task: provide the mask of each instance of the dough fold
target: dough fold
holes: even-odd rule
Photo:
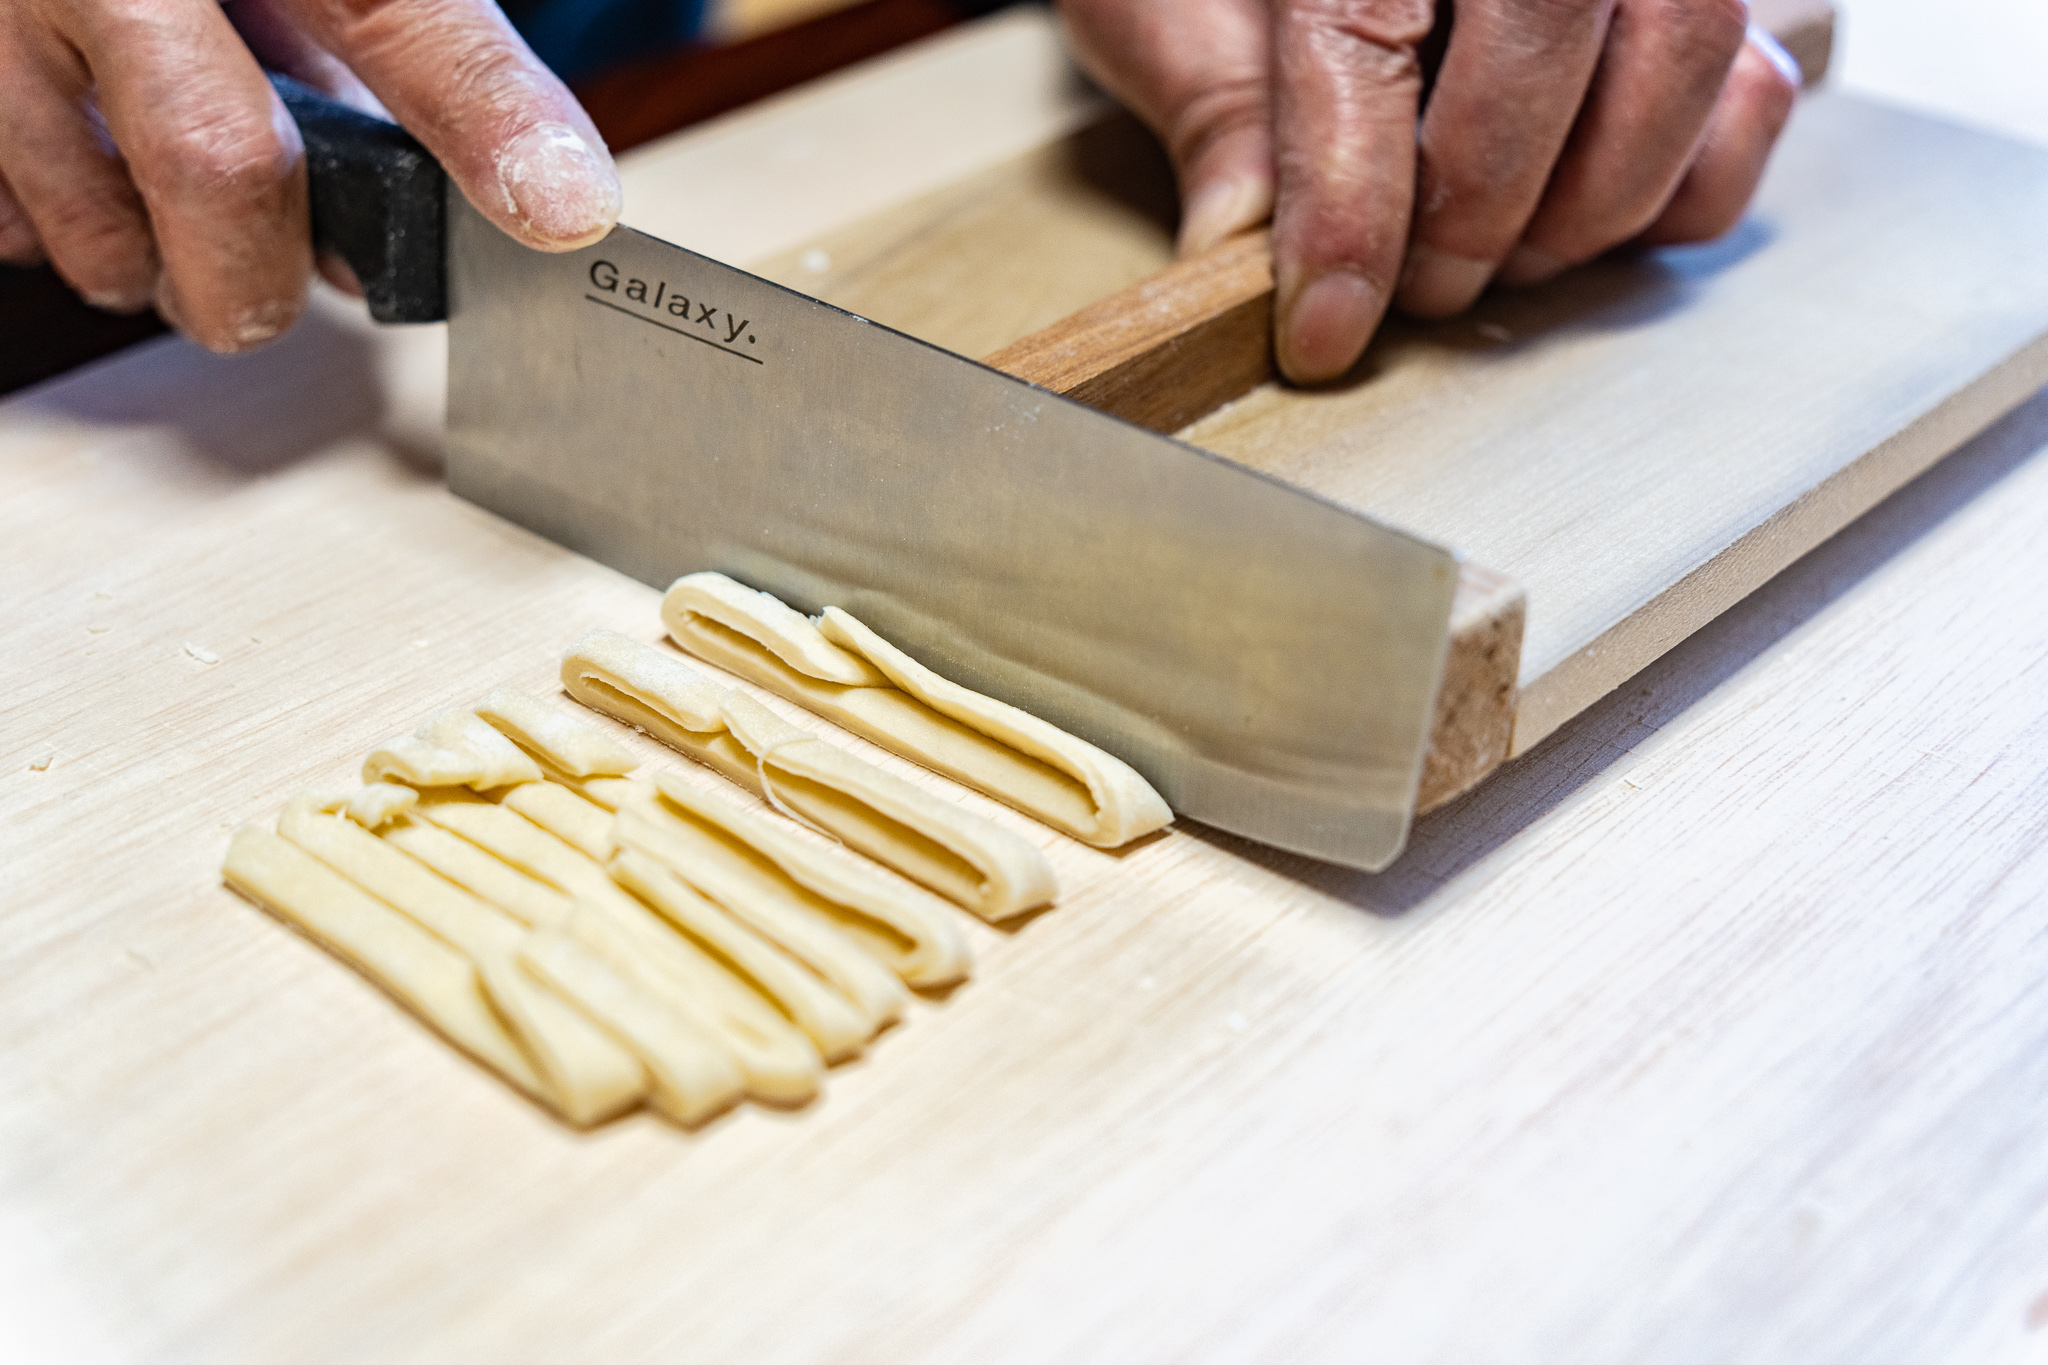
[[[690,939],[673,931],[652,909],[620,887],[602,865],[513,811],[468,794],[442,790],[424,793],[415,814],[468,841],[576,903],[576,913],[543,928],[568,927],[617,970],[721,1040],[734,1054],[751,1095],[775,1103],[800,1103],[817,1093],[823,1064],[814,1046],[769,1002]]]
[[[622,852],[613,869],[629,885],[636,884],[630,863],[659,865],[687,883],[697,895],[712,901],[817,974],[878,1023],[899,1019],[907,995],[894,973],[859,949],[834,918],[830,906],[793,885],[771,863],[715,830],[684,820],[650,802],[624,808],[617,818]]]
[[[389,779],[417,787],[464,786],[480,791],[520,782],[541,780],[543,774],[535,761],[473,712],[457,708],[435,714],[409,736],[391,740],[373,750],[363,765],[362,780],[367,784]]]
[[[1169,824],[1173,814],[1149,783],[1125,762],[1031,714],[947,680],[895,648],[841,608],[827,607],[818,625],[775,598],[712,572],[679,578],[664,597],[661,614],[670,637],[681,649],[766,688],[891,751],[982,792],[1085,842],[1114,848]]]
[[[841,855],[799,835],[787,823],[695,787],[674,773],[657,773],[654,784],[661,799],[654,814],[683,819],[739,843],[780,872],[788,899],[802,903],[806,891],[912,987],[935,988],[954,984],[968,976],[972,963],[966,940],[951,912],[942,903],[872,870],[866,862]]]
[[[790,725],[746,694],[709,682],[666,651],[597,631],[564,660],[563,679],[575,699],[641,728],[847,845],[836,849],[771,813],[701,789],[674,771],[635,776],[633,755],[605,730],[530,695],[499,688],[470,709],[447,709],[370,753],[354,793],[293,798],[270,829],[239,830],[222,867],[227,884],[337,955],[473,1058],[575,1126],[593,1125],[642,1104],[683,1125],[699,1125],[744,1097],[779,1105],[803,1104],[819,1091],[826,1062],[852,1058],[905,1011],[909,987],[949,986],[969,973],[966,937],[950,906],[846,851],[865,852],[991,919],[1049,902],[1054,882],[1042,853],[1027,841]],[[803,664],[883,689],[886,675],[785,608],[770,635]]]
[[[811,1040],[827,1063],[854,1058],[883,1024],[883,1017],[834,991],[827,981],[680,879],[669,868],[629,845],[615,856],[611,868],[614,877],[685,932],[707,946],[776,1003]],[[898,1012],[893,1002],[883,1002],[892,1020]]]
[[[635,1105],[646,1091],[646,1076],[639,1062],[591,1021],[517,967],[514,960],[528,932],[517,920],[451,883],[399,849],[332,811],[340,804],[308,795],[289,801],[279,819],[279,835],[465,954],[476,966],[489,999],[537,1067],[553,1107],[572,1123],[587,1126],[616,1115]]]
[[[732,1054],[682,1012],[637,987],[599,955],[589,952],[572,933],[545,929],[527,937],[520,951],[521,965],[603,1022],[643,1062],[651,1082],[650,1101],[658,1111],[686,1126],[695,1126],[733,1105],[745,1092],[745,1080]]]
[[[638,764],[630,752],[608,735],[569,712],[550,706],[540,699],[511,688],[497,688],[475,707],[478,717],[548,765],[570,778],[618,777],[631,772]]]
[[[664,651],[602,630],[585,637],[563,658],[563,687],[577,701],[635,726],[769,800],[778,808],[994,922],[1051,903],[1056,889],[1050,865],[1030,842],[789,724],[745,694],[710,682]]]
[[[546,1105],[551,1097],[540,1073],[489,1002],[476,967],[466,955],[279,835],[246,826],[235,833],[222,871],[227,884],[343,960],[459,1048],[532,1098]]]

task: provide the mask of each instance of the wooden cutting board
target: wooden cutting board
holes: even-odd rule
[[[1182,438],[1437,541],[1470,557],[1421,805],[1438,805],[1533,745],[2048,380],[2048,259],[2033,246],[2048,211],[2048,159],[2041,152],[1825,91],[1808,98],[1745,225],[1710,246],[1603,263],[1545,290],[1499,293],[1451,324],[1388,326],[1349,383],[1311,394],[1271,382],[1179,432]],[[1072,344],[1059,319],[1092,305],[1150,318],[1177,308],[1169,259],[1174,196],[1170,170],[1144,130],[1057,81],[1071,74],[1048,26],[1020,14],[959,40],[977,80],[972,96],[902,81],[871,93],[907,127],[935,107],[956,109],[901,181],[870,173],[866,128],[809,144],[803,171],[858,178],[867,210],[847,222],[820,211],[777,220],[772,252],[727,239],[697,206],[656,188],[635,197],[637,222],[930,341],[1016,370],[1038,335]],[[680,141],[642,164],[669,186],[703,182],[713,155],[774,156],[775,115],[712,138]],[[1803,1],[1757,8],[1817,72],[1827,60],[1832,11]],[[999,132],[963,156],[981,102],[1031,111],[996,128],[1043,127],[1038,144],[1018,154]],[[788,107],[829,107],[829,90]]]
[[[560,647],[596,624],[654,638],[656,594],[449,498],[434,475],[439,336],[375,331],[327,307],[274,349],[227,363],[168,340],[0,405],[0,579],[16,608],[0,670],[0,1354],[39,1361],[1106,1360],[1279,1358],[1510,1361],[2021,1359],[2048,1258],[2039,1127],[2048,1110],[2039,901],[2048,891],[2048,777],[2037,681],[2048,668],[2048,617],[2034,583],[2048,494],[2048,409],[2037,399],[1420,830],[1416,848],[1384,878],[1336,871],[1187,828],[1115,857],[1042,836],[1067,891],[1061,907],[1009,935],[977,929],[978,977],[892,1033],[805,1112],[742,1111],[692,1137],[645,1119],[571,1135],[465,1065],[344,970],[217,886],[227,832],[304,788],[346,782],[363,750],[421,713],[503,682],[546,688]],[[936,190],[1082,127],[1099,107],[1069,85],[1041,38],[1005,19],[996,45],[967,34],[659,150],[631,168],[636,216],[667,186],[686,240],[769,256],[889,207],[836,140],[883,128],[901,91],[989,117],[922,120],[901,163],[912,194]],[[818,222],[813,196],[844,195],[842,222]]]

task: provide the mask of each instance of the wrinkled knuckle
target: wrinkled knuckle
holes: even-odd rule
[[[46,244],[58,257],[63,273],[76,289],[90,295],[137,287],[152,279],[156,268],[154,246],[147,233],[129,213],[92,195],[71,195],[40,205]]]
[[[542,111],[552,105],[542,84],[548,79],[533,72],[508,43],[486,40],[468,43],[450,58],[442,77],[446,108],[476,111],[530,123],[547,116]]]
[[[298,151],[271,120],[254,111],[223,111],[193,121],[170,133],[163,149],[163,162],[181,190],[206,198],[250,199],[267,193],[293,174]]]
[[[1379,49],[1390,54],[1404,51],[1412,63],[1415,49],[1428,37],[1434,23],[1435,7],[1431,0],[1384,0],[1383,4],[1365,0],[1286,0],[1287,15],[1296,24],[1371,49]]]
[[[350,34],[372,32],[391,25],[404,26],[405,11],[410,7],[406,0],[313,0],[306,6],[316,26],[332,33]]]
[[[1614,0],[1503,0],[1512,12],[1510,17],[1520,20],[1523,28],[1549,31],[1577,28],[1603,20],[1614,4]]]
[[[111,223],[96,217],[77,218],[51,235],[62,243],[62,252],[74,280],[81,288],[97,291],[127,287],[147,282],[155,274],[155,253],[149,240],[120,223]]]
[[[1725,65],[1733,60],[1740,49],[1746,35],[1749,21],[1747,0],[1666,0],[1684,46]]]

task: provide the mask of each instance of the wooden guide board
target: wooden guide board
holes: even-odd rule
[[[1542,290],[1493,294],[1468,316],[1440,326],[1390,325],[1348,385],[1311,395],[1271,383],[1181,432],[1181,437],[1451,547],[1528,594],[1511,718],[1448,786],[1424,797],[1432,805],[1527,749],[2048,380],[2048,256],[2036,244],[2048,211],[2048,157],[2036,149],[1823,90],[1796,113],[1749,219],[1723,242],[1580,270]],[[913,172],[890,203],[885,180],[863,175],[863,212],[776,216],[760,250],[747,250],[668,189],[629,200],[629,220],[966,355],[984,355],[1146,276],[1170,260],[1171,174],[1140,128],[1089,100],[1044,20],[1013,12],[949,38],[976,81],[945,89],[912,58],[863,95],[916,113],[938,152],[904,157],[912,167],[948,166],[944,183]],[[778,122],[811,110],[828,122],[840,87],[826,86],[650,152],[635,174],[676,184],[743,149],[769,155]],[[1023,107],[1046,135],[1030,149],[992,134],[982,161],[965,151],[984,103],[1003,108],[1006,133]],[[1827,8],[1787,3],[1758,11],[1825,62]],[[864,165],[858,140],[826,137],[806,144],[807,162],[837,179]]]
[[[1720,243],[1586,268],[1556,289],[1492,296],[1467,318],[1434,327],[1398,326],[1377,343],[1362,384],[1308,395],[1269,385],[1184,432],[1186,439],[1451,546],[1518,581],[1530,595],[1513,750],[1522,753],[1834,531],[2024,399],[2048,379],[2048,154],[1850,97],[1823,92],[1804,101],[1747,221]]]

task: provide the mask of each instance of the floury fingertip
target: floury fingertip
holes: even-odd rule
[[[575,130],[561,123],[543,123],[528,130],[499,152],[494,162],[507,210],[525,232],[545,246],[568,250],[598,241],[616,224],[622,205],[622,192],[611,158],[602,147],[594,147]]]

